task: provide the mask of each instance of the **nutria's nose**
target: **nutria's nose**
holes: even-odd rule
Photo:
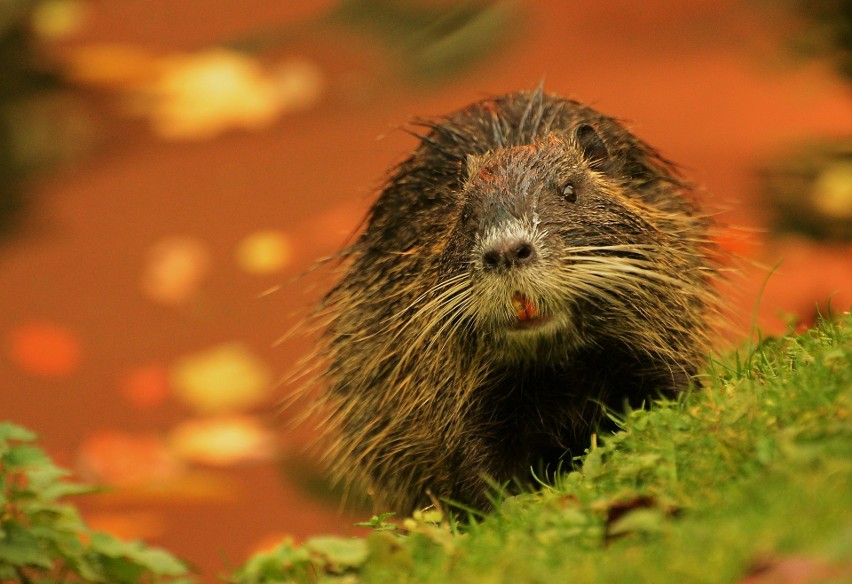
[[[483,264],[486,269],[496,269],[501,267],[505,267],[509,268],[531,263],[536,260],[537,254],[535,248],[532,243],[524,239],[509,239],[500,241],[495,244],[483,254]]]

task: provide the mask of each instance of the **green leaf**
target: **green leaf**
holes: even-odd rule
[[[47,569],[52,568],[54,560],[38,538],[26,527],[15,521],[7,521],[2,524],[2,529],[5,534],[4,538],[0,540],[0,563],[5,562],[17,566],[35,566]]]
[[[0,422],[0,443],[11,441],[29,442],[33,441],[37,438],[36,434],[26,429],[9,422]]]
[[[6,466],[5,472],[19,468],[42,466],[52,466],[50,460],[43,450],[37,447],[29,445],[17,445],[10,449],[3,457],[2,461]]]
[[[70,472],[55,465],[42,449],[29,444],[8,444],[7,439],[21,442],[35,439],[35,435],[9,423],[0,423],[0,511],[3,517],[16,517],[17,521],[8,520],[0,525],[0,582],[18,581],[21,576],[15,569],[25,568],[29,582],[53,584],[58,573],[65,573],[68,582],[116,584],[135,584],[165,582],[165,576],[171,584],[188,584],[192,581],[184,564],[164,550],[147,547],[140,542],[124,542],[106,534],[92,533],[88,545],[81,541],[80,534],[90,534],[75,506],[58,502],[59,498],[97,490],[88,486],[64,481]]]
[[[125,542],[105,533],[96,532],[91,535],[90,547],[92,551],[114,559],[127,559],[156,574],[163,575],[182,575],[186,573],[187,569],[185,565],[171,554],[163,550],[146,546],[140,542],[136,541]]]
[[[398,526],[392,523],[385,522],[385,520],[395,515],[392,511],[378,515],[374,515],[367,521],[356,523],[355,525],[359,527],[367,527],[379,531],[383,531],[388,530],[392,531],[398,529]]]
[[[272,550],[258,553],[251,557],[235,574],[235,582],[241,584],[272,584],[307,581],[314,570],[310,552],[305,547],[295,547],[291,540],[287,539]]]
[[[305,548],[320,556],[329,564],[343,568],[357,567],[363,564],[369,555],[366,542],[361,539],[349,539],[327,536],[322,536],[309,539],[304,545]]]
[[[76,483],[59,482],[46,487],[38,494],[44,499],[52,502],[65,497],[96,492],[100,489],[93,486]]]
[[[113,584],[135,584],[140,580],[144,573],[144,568],[136,563],[124,557],[99,557],[98,559],[101,569],[103,581]]]

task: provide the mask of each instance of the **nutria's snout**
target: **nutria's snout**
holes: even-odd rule
[[[501,268],[512,268],[534,263],[538,255],[536,248],[532,242],[525,238],[504,238],[495,242],[483,253],[482,260],[484,269],[489,270],[495,270]]]
[[[540,281],[548,270],[546,243],[537,234],[535,229],[521,220],[512,220],[486,230],[472,251],[474,257],[472,277],[476,291],[472,294],[477,298],[470,305],[480,321],[494,333],[537,330],[552,319],[542,311],[543,301]],[[546,303],[552,307],[556,300],[552,298]]]

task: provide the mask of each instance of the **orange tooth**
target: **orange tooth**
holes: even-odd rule
[[[538,311],[535,305],[531,299],[525,295],[517,291],[512,298],[512,305],[516,312],[518,319],[522,321],[532,320],[538,317]]]

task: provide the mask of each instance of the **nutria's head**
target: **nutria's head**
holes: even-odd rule
[[[603,140],[591,125],[581,123],[569,135],[550,134],[528,145],[511,146],[468,157],[465,180],[461,193],[462,207],[442,259],[442,279],[459,282],[455,305],[456,318],[469,322],[468,328],[479,344],[490,344],[494,357],[515,360],[565,358],[572,350],[596,340],[603,322],[609,333],[617,334],[618,320],[637,305],[647,305],[648,292],[671,295],[674,278],[659,272],[662,235],[648,219],[649,210],[623,187],[627,180],[617,159],[610,155]]]

